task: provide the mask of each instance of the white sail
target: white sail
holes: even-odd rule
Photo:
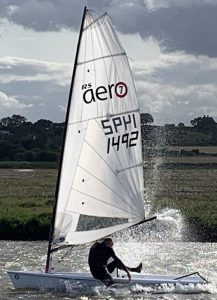
[[[144,220],[143,191],[143,177],[141,147],[140,115],[135,90],[126,55],[106,15],[96,18],[85,6],[82,22],[75,62],[66,119],[66,130],[64,134],[64,145],[61,157],[61,167],[58,175],[57,190],[57,196],[54,207],[45,271],[46,272],[10,271],[8,273],[15,288],[49,290],[67,292],[70,284],[70,291],[79,284],[79,288],[91,288],[99,286],[99,282],[89,272],[56,272],[50,268],[51,258],[51,253],[63,247],[94,241],[117,231],[142,222],[155,219],[155,217]],[[138,284],[143,286],[165,284],[204,285],[209,282],[197,272],[182,276],[144,275],[146,274],[132,275],[131,284]],[[129,285],[129,277],[118,276],[113,278],[115,283]]]
[[[109,18],[106,14],[96,17],[93,12],[88,10],[86,14],[82,32],[78,58],[77,62],[67,128],[57,203],[53,243],[59,246],[80,244],[90,242],[137,223],[144,219],[143,190],[143,171],[142,166],[141,143],[140,113],[134,85],[127,57],[112,26]]]

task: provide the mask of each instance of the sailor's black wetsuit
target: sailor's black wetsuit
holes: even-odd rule
[[[122,261],[117,257],[113,249],[102,242],[102,243],[96,242],[91,248],[89,254],[88,262],[90,267],[90,270],[94,278],[99,279],[107,286],[113,284],[113,280],[112,276],[108,274],[113,272],[115,268],[118,268],[126,271],[126,268]],[[110,263],[108,265],[108,261],[109,257],[115,259]]]

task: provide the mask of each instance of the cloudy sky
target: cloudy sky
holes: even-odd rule
[[[177,123],[183,122],[190,126],[190,120],[203,115],[211,115],[217,123],[217,34],[216,30],[217,16],[217,0],[88,0],[0,0],[0,118],[14,114],[20,114],[33,122],[39,119],[47,119],[58,122],[64,121],[70,81],[79,28],[84,6],[103,12],[107,11],[111,17],[120,38],[130,60],[142,112],[152,113],[156,124]]]

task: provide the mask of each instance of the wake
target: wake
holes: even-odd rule
[[[133,228],[127,229],[114,235],[120,240],[124,242],[131,241],[131,242],[135,241],[139,242],[152,241],[158,242],[165,241],[183,241],[185,238],[186,226],[183,218],[179,210],[166,208],[156,214],[157,218],[153,221],[148,222]]]

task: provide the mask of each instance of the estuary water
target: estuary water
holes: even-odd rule
[[[208,278],[210,282],[204,286],[200,285],[196,286],[160,286],[156,288],[148,287],[143,287],[136,285],[131,287],[121,286],[107,289],[101,286],[93,288],[92,290],[74,290],[68,287],[68,294],[63,294],[53,293],[44,291],[18,290],[13,289],[6,271],[9,270],[43,270],[45,264],[47,247],[47,243],[43,241],[34,242],[12,241],[0,241],[0,300],[27,299],[79,299],[84,300],[95,299],[123,299],[130,300],[153,299],[169,300],[172,299],[180,300],[195,299],[203,299],[212,300],[217,299],[217,243],[207,243],[187,242],[184,238],[185,225],[178,211],[172,210],[166,210],[160,213],[157,220],[154,224],[148,226],[144,225],[130,231],[129,230],[114,236],[115,246],[115,250],[119,257],[128,265],[135,266],[141,261],[143,262],[143,273],[152,274],[182,275],[198,271],[204,277]],[[87,259],[89,246],[85,246],[73,250],[64,257],[65,251],[57,252],[53,260],[53,265],[56,271],[88,271]]]

